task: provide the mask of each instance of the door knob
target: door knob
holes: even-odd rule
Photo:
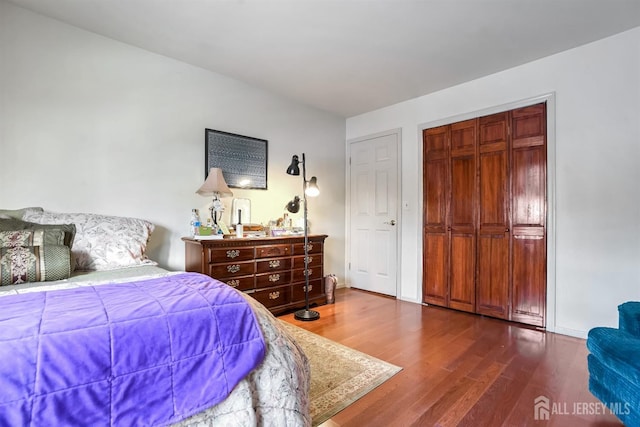
[[[396,221],[395,220],[391,220],[389,221],[385,221],[384,224],[388,224],[392,226],[395,226],[396,225]]]

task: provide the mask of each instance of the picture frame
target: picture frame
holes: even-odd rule
[[[205,180],[209,172],[210,168],[217,167],[221,169],[227,185],[232,188],[253,189],[267,190],[268,144],[267,140],[206,128],[205,133]]]

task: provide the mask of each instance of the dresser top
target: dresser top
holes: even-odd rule
[[[185,243],[213,245],[220,246],[232,244],[255,244],[298,243],[304,243],[304,235],[286,235],[288,236],[260,237],[246,237],[240,238],[233,236],[228,236],[222,239],[196,239],[189,237],[182,237],[182,239]],[[329,236],[322,234],[315,234],[307,236],[310,241],[323,241]]]

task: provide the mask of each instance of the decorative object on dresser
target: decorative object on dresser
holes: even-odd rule
[[[307,219],[308,215],[307,196],[314,197],[320,194],[317,185],[317,179],[314,175],[309,182],[306,178],[306,164],[305,153],[302,153],[302,161],[299,161],[298,155],[293,155],[291,163],[285,172],[290,175],[299,176],[300,172],[299,164],[303,165],[303,195],[304,211],[303,220],[304,238],[305,260],[305,306],[304,310],[300,310],[295,313],[295,318],[298,320],[309,321],[318,320],[321,315],[317,312],[309,309],[309,291],[308,253],[307,249],[308,243],[308,223]],[[297,196],[286,205],[286,209],[293,213],[299,212],[299,206],[300,198]]]
[[[228,196],[233,196],[233,194],[226,183],[223,174],[222,169],[218,168],[211,168],[205,181],[196,192],[198,194],[202,196],[213,196],[213,201],[210,208],[211,216],[216,232],[218,229],[218,213],[222,214],[224,207],[220,199],[221,197]]]
[[[325,235],[309,235],[306,240],[303,236],[290,236],[255,238],[212,240],[198,240],[185,237],[181,239],[185,242],[185,270],[206,274],[250,295],[268,308],[272,313],[277,314],[306,306],[307,290],[309,303],[321,305],[326,303],[323,267]]]

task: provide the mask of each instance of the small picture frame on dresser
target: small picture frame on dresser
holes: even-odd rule
[[[222,220],[218,221],[218,225],[220,228],[220,229],[224,235],[229,235],[231,234],[229,229],[226,224],[222,221],[220,221]]]

